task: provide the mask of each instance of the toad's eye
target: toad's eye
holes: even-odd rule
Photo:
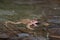
[[[38,25],[41,23],[36,23]]]

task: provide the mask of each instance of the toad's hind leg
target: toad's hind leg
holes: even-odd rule
[[[4,25],[6,25],[7,27],[8,23],[15,24],[21,24],[21,22],[18,22],[6,21]]]

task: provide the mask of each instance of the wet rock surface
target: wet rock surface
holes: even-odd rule
[[[21,33],[20,35],[19,33],[19,37],[13,37],[9,39],[11,40],[46,40],[46,38],[42,36],[35,37],[25,33]]]
[[[3,33],[1,35],[0,33],[0,38],[8,38],[9,36],[7,34]]]

